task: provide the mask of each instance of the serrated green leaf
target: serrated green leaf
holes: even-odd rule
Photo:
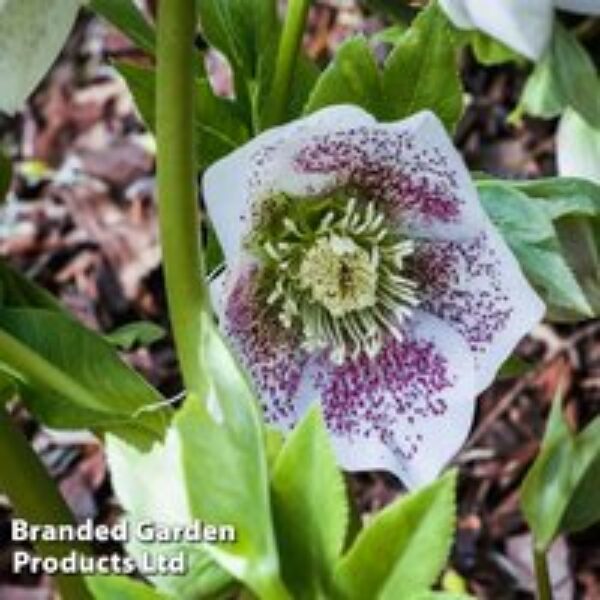
[[[382,104],[382,79],[372,51],[364,37],[359,36],[348,39],[341,45],[329,66],[321,75],[314,87],[309,98],[305,112],[310,113],[329,105],[342,104],[354,104],[363,108],[368,112],[377,117],[381,116],[385,113]]]
[[[95,600],[176,600],[173,596],[166,595],[139,581],[126,577],[101,575],[103,576],[92,576],[86,577],[86,583]]]
[[[386,60],[383,75],[383,84],[386,106],[387,118],[392,120],[412,115],[420,110],[428,109],[436,113],[449,130],[453,130],[462,114],[463,106],[463,95],[461,82],[458,71],[457,52],[448,21],[435,2],[432,2],[416,19]]]
[[[152,322],[146,321],[139,321],[126,324],[103,337],[112,345],[123,350],[131,350],[135,345],[148,346],[164,338],[167,332],[160,326]]]
[[[203,169],[240,146],[248,139],[249,133],[236,107],[231,101],[215,96],[207,80],[198,80],[197,85],[195,118],[197,153],[197,162],[199,169]],[[156,79],[154,70],[120,62],[115,65],[129,87],[141,116],[149,130],[155,131],[155,91]]]
[[[160,407],[164,401],[158,392],[146,383],[143,378],[121,361],[115,352],[101,337],[78,324],[75,320],[60,313],[42,309],[2,308],[0,312],[0,329],[32,353],[31,360],[53,374],[53,384],[41,375],[39,369],[13,363],[10,356],[3,356],[0,368],[14,377],[19,386],[19,393],[29,407],[44,424],[56,428],[84,428],[112,432],[141,447],[147,448],[164,434],[168,422],[167,413]]]
[[[282,571],[284,579],[295,598],[307,598],[328,597],[335,564],[342,550],[348,525],[348,506],[344,481],[331,446],[326,428],[318,408],[313,408],[291,434],[278,457],[272,478],[272,490],[274,518],[282,561]]]
[[[527,83],[521,101],[521,108],[530,114],[546,118],[557,116],[566,106],[570,106],[592,126],[600,128],[600,85],[597,72],[592,59],[573,33],[556,21],[551,46]]]
[[[132,0],[90,0],[89,4],[89,8],[99,14],[123,33],[141,49],[151,54],[155,54],[156,44],[156,33],[154,28],[137,7]]]
[[[264,445],[264,434],[256,400],[251,388],[219,334],[210,316],[203,315],[203,343],[200,353],[206,385],[203,399],[191,395],[174,421],[181,438],[184,466],[190,509],[194,517],[208,522],[234,525],[237,537],[235,543],[212,545],[207,550],[221,566],[247,585],[259,596],[288,597],[279,577],[279,560],[272,523],[268,473]]]
[[[0,85],[0,110],[11,113],[20,109],[27,98],[42,79],[59,53],[75,20],[80,4],[79,0],[4,0],[0,5]]]
[[[455,502],[456,472],[450,472],[433,484],[399,500],[376,515],[366,528],[361,531],[350,550],[341,560],[336,572],[336,583],[344,598],[360,600],[376,597],[385,600],[405,598],[425,592],[435,581],[446,563],[453,538],[455,522]]]

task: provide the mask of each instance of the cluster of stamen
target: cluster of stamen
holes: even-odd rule
[[[275,309],[282,325],[287,328],[300,327],[305,348],[310,351],[327,349],[332,361],[339,364],[349,357],[356,358],[362,353],[374,358],[381,349],[387,333],[402,340],[400,325],[410,314],[418,302],[415,283],[406,273],[407,259],[414,251],[414,244],[387,228],[383,214],[377,210],[374,203],[361,201],[356,198],[292,199],[283,196],[276,199],[278,206],[266,228],[260,229],[257,248],[263,267],[263,283],[267,304]]]

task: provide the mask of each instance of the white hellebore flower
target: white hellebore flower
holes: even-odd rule
[[[0,111],[11,113],[21,108],[26,99],[38,84],[49,69],[63,46],[82,2],[78,0],[0,0]]]
[[[439,0],[441,6],[453,23],[461,29],[477,29],[482,31],[532,60],[538,60],[548,46],[551,37],[555,8],[577,13],[593,15],[600,15],[600,0]]]
[[[542,318],[545,307],[527,283],[517,263],[483,211],[466,168],[438,119],[427,111],[397,123],[381,124],[357,107],[335,106],[265,133],[212,166],[204,176],[204,193],[209,213],[223,247],[228,268],[215,294],[220,298],[221,325],[251,375],[263,401],[266,420],[284,429],[290,428],[314,401],[319,400],[341,465],[349,470],[386,469],[413,487],[433,479],[461,446],[472,423],[475,395],[488,386],[520,338]]]

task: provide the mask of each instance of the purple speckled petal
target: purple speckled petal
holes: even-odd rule
[[[321,110],[308,117],[265,132],[234,152],[212,165],[206,172],[203,179],[203,192],[209,216],[214,225],[228,264],[236,263],[242,251],[242,241],[251,223],[252,209],[263,199],[274,192],[281,191],[278,185],[278,171],[274,164],[279,161],[282,149],[307,132],[326,132],[332,130],[341,130],[364,125],[375,125],[374,118],[355,106],[336,106]]]
[[[454,327],[467,341],[475,359],[476,373],[475,388],[478,393],[486,388],[493,380],[500,366],[508,357],[520,339],[527,333],[543,318],[545,306],[526,280],[516,260],[496,231],[490,226],[474,237],[466,240],[446,241],[420,241],[416,248],[414,272],[423,300],[420,307],[439,317]]]
[[[213,296],[220,295],[224,300],[217,308],[222,310],[221,316],[221,326],[231,343],[239,359],[250,375],[260,396],[266,420],[277,425],[283,429],[289,429],[296,423],[300,416],[302,408],[296,399],[301,390],[304,369],[309,357],[300,347],[300,340],[291,332],[285,329],[272,314],[267,313],[266,303],[257,298],[257,269],[250,264],[238,269],[227,278],[223,278],[213,286]],[[215,289],[216,286],[223,286],[220,291]]]
[[[337,367],[323,358],[314,360],[307,374],[317,395],[321,400],[326,421],[341,465],[348,470],[386,470],[392,472],[411,488],[432,481],[462,445],[469,431],[474,412],[473,358],[463,338],[436,317],[417,312],[409,325],[403,343],[390,338],[381,353],[373,361],[364,357]]]
[[[286,144],[277,154],[275,183],[277,188],[291,195],[304,196],[317,195],[347,185],[358,187],[387,214],[388,218],[410,237],[442,238],[447,239],[465,236],[481,228],[485,221],[485,216],[468,172],[459,154],[438,118],[427,110],[404,120],[390,124],[368,124],[323,132],[310,130]]]

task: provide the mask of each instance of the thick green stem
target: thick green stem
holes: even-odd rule
[[[538,600],[552,600],[553,596],[546,555],[545,551],[535,548],[534,549],[533,553],[534,561],[534,565]]]
[[[290,98],[293,77],[297,62],[298,55],[300,51],[306,21],[311,0],[289,0],[286,16],[280,41],[268,110],[265,119],[267,127],[278,125],[284,121]]]
[[[38,457],[24,436],[13,424],[4,407],[0,407],[0,454],[2,461],[0,468],[0,491],[7,495],[17,515],[32,524],[48,524],[53,525],[74,524],[74,520],[70,511],[63,498]],[[62,597],[66,600],[85,600],[93,598],[85,585],[83,577],[76,575],[56,575],[56,581]],[[35,548],[41,556],[62,558],[74,550],[87,551],[87,547],[80,545],[76,546],[64,543],[38,542]]]
[[[197,203],[194,133],[194,70],[195,0],[168,0],[159,4],[158,24],[157,81],[156,101],[157,107],[158,177],[160,229],[164,271],[171,322],[177,351],[186,388],[202,395],[203,383],[200,374],[201,322],[205,296],[204,275],[199,243],[199,213]]]

